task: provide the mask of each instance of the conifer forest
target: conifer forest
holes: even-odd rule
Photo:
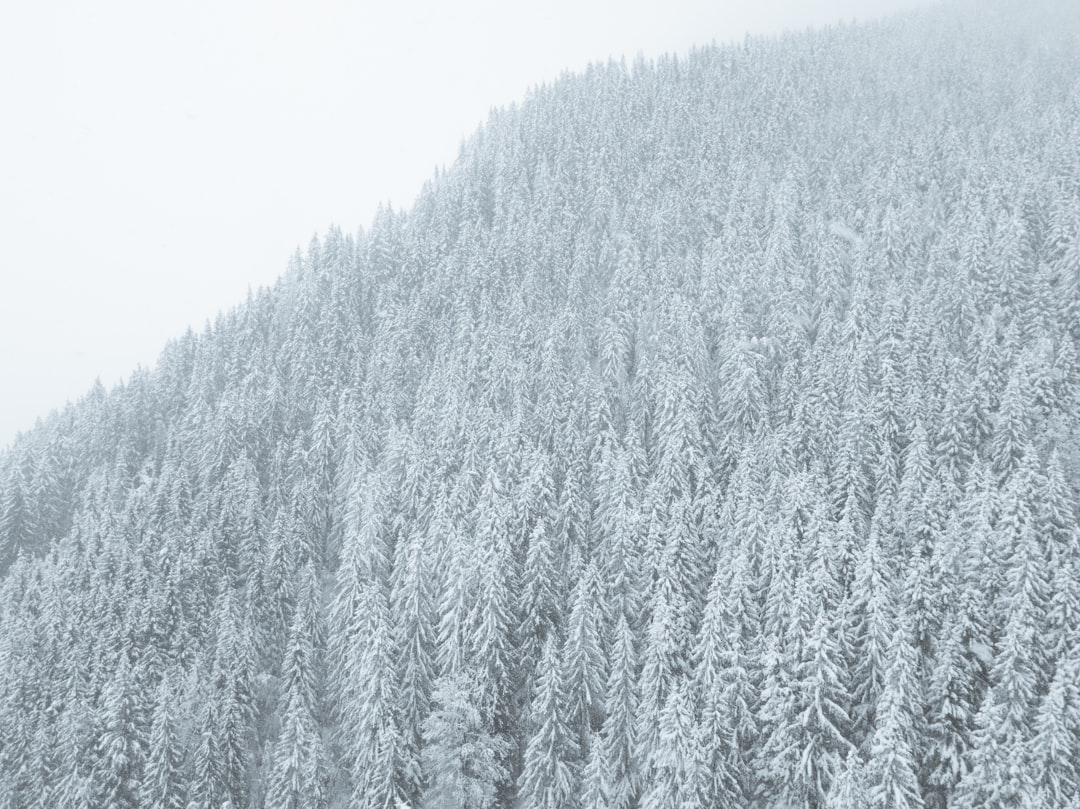
[[[166,346],[157,364],[50,415],[0,453],[0,808],[130,809],[1077,809],[1080,787],[1080,10],[1070,2],[954,2],[877,21],[698,48],[681,56],[608,62],[532,89],[522,103],[496,110],[406,211],[385,208],[357,234],[333,228],[294,255],[277,284]]]

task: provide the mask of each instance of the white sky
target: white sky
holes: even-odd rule
[[[0,15],[0,450],[40,416],[85,392],[98,376],[109,388],[139,365],[151,366],[167,340],[244,300],[247,290],[271,283],[282,272],[293,249],[333,223],[350,232],[369,224],[381,200],[406,208],[436,166],[452,163],[462,139],[481,123],[491,107],[521,99],[528,87],[611,56],[684,52],[692,45],[864,17],[925,4],[925,0],[671,0],[661,2],[542,0],[523,8],[506,0],[407,3],[333,0],[6,0]]]

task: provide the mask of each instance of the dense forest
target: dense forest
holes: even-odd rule
[[[334,228],[294,256],[278,284],[167,346],[157,365],[48,417],[0,455],[0,808],[429,809],[953,808],[1080,807],[1080,14],[1065,1],[946,6],[870,23],[701,48],[681,57],[608,63],[533,89],[522,104],[497,110],[407,211],[385,210],[354,236]]]

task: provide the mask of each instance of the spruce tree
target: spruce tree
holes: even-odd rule
[[[441,677],[437,680],[433,694],[433,709],[424,722],[423,770],[426,785],[420,805],[426,809],[488,809],[495,805],[499,790],[508,776],[503,762],[508,750],[505,740],[493,735],[484,716],[481,688],[475,673],[462,670]]]
[[[102,710],[101,730],[95,746],[95,761],[92,773],[95,794],[94,803],[106,809],[134,809],[140,805],[140,786],[147,754],[147,738],[136,683],[126,658],[122,658],[120,664],[104,695]]]
[[[563,685],[561,675],[560,655],[555,640],[549,639],[541,662],[536,692],[530,713],[531,730],[525,753],[523,770],[518,782],[518,796],[524,805],[545,809],[562,809],[572,805],[576,786],[576,774],[568,763],[575,752],[572,731],[565,722]]]
[[[139,805],[148,809],[186,809],[186,786],[184,765],[184,751],[178,725],[179,698],[177,677],[168,675],[161,681],[155,698],[148,749],[148,755],[140,792]]]

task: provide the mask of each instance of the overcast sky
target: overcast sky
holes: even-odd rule
[[[174,4],[145,0],[38,0],[3,4],[0,20],[0,449],[40,416],[85,392],[98,376],[109,388],[139,365],[151,366],[167,340],[244,300],[247,290],[274,282],[294,249],[334,223],[349,231],[369,224],[381,200],[405,208],[437,165],[448,164],[491,107],[521,99],[528,87],[611,56],[684,52],[692,45],[833,23],[925,4],[919,0],[671,0],[646,3],[543,0],[523,9],[505,0],[407,3],[322,0],[194,0]]]

